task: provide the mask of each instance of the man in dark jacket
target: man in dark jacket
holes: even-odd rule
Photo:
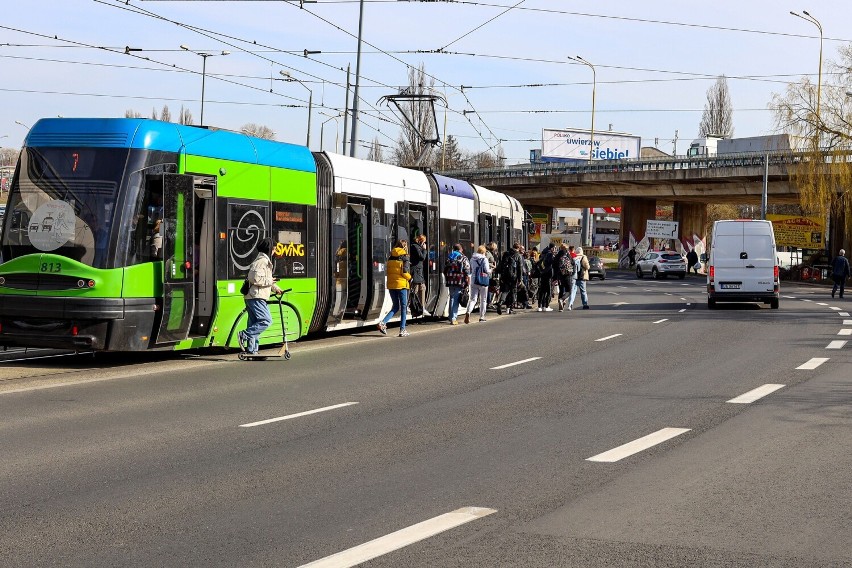
[[[520,243],[515,243],[512,248],[504,253],[498,266],[498,270],[500,277],[500,298],[498,301],[497,310],[498,314],[502,314],[502,306],[506,305],[509,314],[514,313],[514,305],[516,301],[516,296],[517,290],[522,278],[523,270],[523,259],[520,253]]]
[[[846,279],[850,276],[850,265],[848,259],[845,258],[845,249],[841,249],[838,251],[838,255],[832,262],[832,276],[834,283],[831,295],[834,298],[839,286],[839,297],[843,298]]]
[[[694,248],[687,253],[686,257],[687,269],[688,274],[692,269],[698,275],[698,269],[696,266],[699,260],[698,255]]]
[[[426,315],[425,306],[426,295],[425,272],[425,265],[428,254],[426,244],[426,237],[420,233],[415,239],[415,241],[409,253],[412,279],[410,283],[411,287],[410,293],[418,298],[423,309],[423,319]]]

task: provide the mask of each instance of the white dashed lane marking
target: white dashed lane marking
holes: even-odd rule
[[[838,335],[843,336],[848,336],[852,335],[852,328],[845,328],[840,330],[839,329]]]
[[[778,384],[767,384],[754,389],[739,396],[727,401],[728,403],[741,404],[749,404],[772,393],[784,387],[786,385]]]
[[[299,568],[349,568],[428,538],[448,530],[495,513],[494,509],[475,507],[466,507],[430,519],[330,556],[303,565]]]
[[[852,319],[848,319],[843,321],[843,325],[852,325]]]
[[[662,319],[652,322],[654,324],[662,323],[663,322],[668,321],[668,318],[663,318],[665,319]]]
[[[658,431],[628,443],[589,458],[586,461],[603,462],[615,462],[645,450],[689,431],[689,429],[679,428],[664,428]]]
[[[822,306],[826,306],[829,304],[822,302],[817,302],[816,305]]]
[[[263,425],[305,416],[328,411],[349,406],[358,404],[358,402],[348,402],[339,404],[294,414],[268,419],[250,423],[239,425],[245,428]]]
[[[844,347],[847,342],[846,340],[834,340],[836,341],[831,341],[826,347],[826,349],[841,349]]]
[[[838,315],[842,317],[850,317],[850,314],[847,312],[838,312]]]
[[[813,358],[795,369],[802,370],[813,370],[829,360],[829,358]]]
[[[498,370],[510,367],[541,359],[541,357],[534,357],[515,362],[506,364],[499,366],[491,368],[491,370]]]
[[[618,333],[594,340],[597,342],[600,342],[615,338],[622,335],[621,333]]]

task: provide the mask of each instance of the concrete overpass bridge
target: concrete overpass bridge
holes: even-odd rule
[[[625,251],[644,238],[646,220],[655,218],[657,205],[673,205],[674,219],[680,222],[679,246],[686,250],[697,247],[702,253],[707,221],[707,203],[760,204],[765,186],[768,204],[795,204],[799,202],[798,189],[789,181],[794,164],[808,159],[808,152],[780,152],[733,154],[710,157],[674,157],[580,163],[552,163],[523,165],[488,169],[447,171],[442,174],[513,195],[532,212],[561,208],[621,206],[621,250]]]

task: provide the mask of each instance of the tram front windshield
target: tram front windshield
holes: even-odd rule
[[[47,253],[60,255],[97,268],[110,267],[111,228],[116,215],[118,194],[128,157],[128,148],[50,148],[26,147],[22,153],[10,192],[0,249],[3,262],[25,255]]]

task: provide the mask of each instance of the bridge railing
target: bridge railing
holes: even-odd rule
[[[500,168],[486,168],[441,171],[442,175],[466,179],[471,178],[495,178],[530,177],[573,174],[630,172],[637,171],[659,171],[764,166],[767,160],[770,166],[786,165],[808,160],[812,153],[787,151],[779,151],[739,153],[713,156],[681,156],[564,163],[566,162],[553,162],[513,165]]]

